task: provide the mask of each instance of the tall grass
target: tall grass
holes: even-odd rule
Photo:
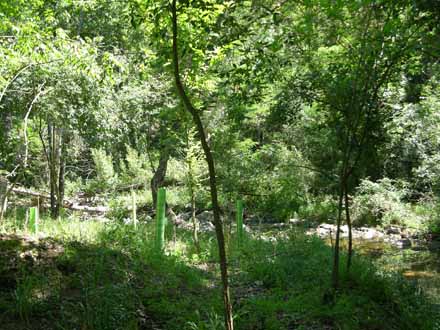
[[[139,222],[137,228],[117,222],[80,221],[76,219],[64,219],[60,221],[42,218],[39,234],[28,233],[19,221],[10,218],[3,225],[3,233],[25,234],[40,239],[40,245],[30,246],[32,251],[43,256],[32,260],[20,259],[20,272],[15,273],[17,285],[9,290],[4,302],[0,298],[0,308],[8,320],[32,325],[36,329],[132,329],[157,328],[176,330],[210,330],[222,328],[222,303],[220,299],[219,275],[215,239],[211,234],[202,233],[200,237],[201,253],[196,253],[191,232],[178,231],[176,243],[165,244],[162,257],[155,252],[156,229],[154,223]],[[385,321],[388,329],[433,329],[436,314],[422,293],[395,274],[379,274],[369,261],[356,258],[350,277],[344,278],[344,284],[334,301],[325,301],[324,294],[330,286],[331,249],[316,237],[304,235],[300,230],[290,230],[271,240],[261,239],[257,233],[239,244],[234,240],[230,240],[229,257],[232,273],[232,294],[235,304],[237,329],[312,329],[316,328],[343,329],[380,329]],[[63,247],[63,251],[53,257],[44,257],[48,249],[42,247],[49,239]],[[24,251],[25,247],[19,244],[3,245],[1,250]],[[51,321],[38,328],[38,322],[45,319]],[[172,233],[169,228],[164,235],[170,237]],[[3,268],[6,260],[0,259]]]

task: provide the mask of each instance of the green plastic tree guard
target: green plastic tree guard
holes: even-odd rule
[[[165,230],[166,220],[165,216],[166,206],[166,191],[163,187],[158,189],[157,197],[156,220],[156,248],[158,252],[162,252],[164,248],[165,240]]]
[[[37,233],[38,233],[39,211],[38,213],[38,207],[31,207],[29,211],[29,227],[32,232]]]
[[[244,232],[243,223],[243,201],[241,200],[237,200],[236,205],[236,215],[237,233],[237,237],[239,247],[242,244]]]

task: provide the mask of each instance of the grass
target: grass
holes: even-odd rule
[[[172,230],[168,229],[168,243],[163,257],[154,253],[154,226],[142,222],[135,231],[133,227],[117,223],[83,222],[74,219],[58,221],[46,219],[41,220],[39,239],[24,228],[20,221],[10,219],[3,223],[0,244],[0,329],[125,329],[215,330],[223,328],[222,305],[219,283],[216,242],[211,234],[201,234],[201,254],[197,255],[191,240],[191,233],[178,230],[176,241],[171,240]],[[369,261],[357,258],[350,276],[345,276],[334,300],[323,299],[325,292],[330,292],[331,250],[318,238],[304,235],[301,231],[284,231],[282,236],[272,242],[250,237],[239,248],[230,237],[228,248],[236,329],[384,329],[382,324],[387,324],[387,329],[435,329],[434,321],[437,315],[423,294],[400,276],[393,273],[379,273]]]

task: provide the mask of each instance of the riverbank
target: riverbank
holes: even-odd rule
[[[174,231],[170,226],[166,235],[168,242],[163,257],[154,253],[154,229],[150,224],[139,223],[137,228],[125,224],[69,220],[55,221],[43,219],[39,235],[28,233],[18,224],[13,222],[4,224],[3,234],[0,238],[1,250],[0,259],[1,273],[4,278],[0,291],[1,321],[12,329],[59,329],[63,328],[106,329],[152,329],[189,330],[222,329],[222,312],[216,244],[211,232],[200,233],[201,254],[196,252],[190,231],[178,229],[173,241]],[[282,229],[274,239],[264,239],[268,234],[256,231],[238,246],[234,236],[227,237],[233,302],[237,329],[329,329],[381,329],[385,321],[389,329],[432,329],[436,315],[433,306],[417,288],[397,274],[390,272],[384,273],[363,257],[356,258],[350,276],[345,275],[344,256],[341,265],[341,287],[332,300],[324,299],[330,290],[332,250],[323,240],[294,229]]]

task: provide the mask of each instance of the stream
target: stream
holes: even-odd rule
[[[402,239],[394,234],[388,235],[382,231],[371,228],[353,229],[353,247],[355,255],[361,255],[369,257],[378,268],[385,271],[399,272],[407,279],[422,289],[432,301],[434,303],[440,305],[440,241],[434,241],[428,242],[423,240],[406,238]],[[334,243],[330,237],[335,233],[331,231],[333,225],[324,224],[312,229],[307,230],[306,233],[315,235],[316,234],[320,237],[330,246]],[[271,236],[284,229],[293,227],[286,224],[281,223],[267,226],[259,227],[259,231],[263,230],[267,236]],[[346,249],[348,245],[347,233],[342,229],[341,248]]]
[[[413,282],[418,286],[423,289],[430,299],[436,304],[440,304],[440,242],[436,241],[430,242],[426,242],[414,240],[410,247],[400,248],[390,243],[383,240],[366,240],[354,239],[354,247],[355,253],[368,256],[372,258],[374,263],[381,269],[388,271],[392,271],[401,272],[404,277]]]

